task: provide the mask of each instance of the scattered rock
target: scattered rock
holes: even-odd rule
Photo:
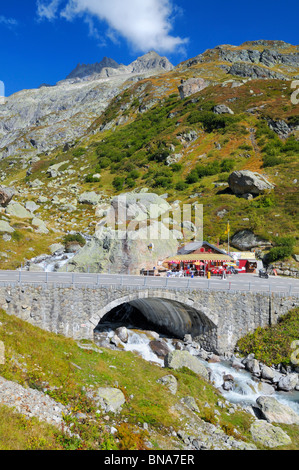
[[[195,397],[189,396],[181,398],[181,402],[183,403],[192,411],[200,412],[200,411],[196,402],[194,398]]]
[[[100,201],[102,197],[102,196],[93,191],[89,192],[85,192],[80,195],[78,199],[79,204],[97,205]]]
[[[213,108],[213,112],[216,114],[229,114],[233,115],[234,113],[229,107],[223,104],[219,104],[221,105],[217,105]]]
[[[266,396],[261,396],[257,398],[256,402],[262,414],[264,419],[271,423],[273,422],[277,423],[286,424],[299,424],[299,415],[294,412],[291,408],[286,405],[284,405],[276,400],[275,398]]]
[[[9,204],[13,197],[15,193],[15,191],[13,188],[3,187],[5,186],[0,186],[0,206],[5,207]]]
[[[191,370],[195,373],[201,376],[207,380],[209,377],[207,368],[195,357],[191,355],[188,351],[175,350],[166,355],[164,361],[165,367],[176,370],[185,367]]]
[[[65,248],[63,244],[59,243],[55,243],[55,244],[50,245],[49,249],[52,255],[55,254],[60,254],[64,252]]]
[[[258,173],[247,170],[241,171],[235,171],[230,175],[228,180],[229,186],[233,193],[237,195],[251,194],[256,196],[262,194],[267,190],[271,190],[275,187],[268,180]]]
[[[203,79],[199,78],[192,78],[185,81],[182,81],[181,85],[178,87],[181,99],[184,99],[194,94],[199,92],[208,86],[209,86],[210,83]]]
[[[34,201],[27,201],[25,204],[25,208],[32,213],[36,211],[39,207]]]
[[[156,381],[159,383],[160,383],[168,388],[171,393],[175,395],[177,391],[178,385],[177,380],[173,375],[169,374],[169,375],[164,376]]]
[[[248,251],[252,249],[253,248],[261,246],[271,246],[271,243],[254,234],[251,230],[246,229],[238,232],[234,234],[231,240],[231,244],[236,248],[237,248],[242,251]]]
[[[105,413],[109,412],[113,412],[115,413],[121,411],[121,408],[125,402],[125,397],[123,393],[120,389],[116,388],[106,387],[100,387],[94,392],[88,392],[88,395],[95,400],[96,404],[102,408]]]
[[[10,233],[14,232],[14,230],[9,224],[7,221],[0,220],[0,232]]]
[[[278,388],[279,390],[288,391],[294,390],[297,385],[298,381],[298,374],[294,373],[290,373],[292,374],[288,374],[280,379],[278,383]]]
[[[126,327],[118,327],[115,331],[116,334],[123,343],[127,343],[129,335],[128,336],[128,331]]]
[[[34,217],[32,221],[32,225],[36,227],[38,227],[37,228],[36,232],[39,233],[43,234],[47,234],[49,231],[44,221],[38,218]]]
[[[160,340],[154,340],[150,341],[149,345],[151,349],[159,358],[163,358],[170,352],[168,347],[166,343]]]
[[[5,212],[9,215],[17,218],[32,219],[33,216],[32,216],[31,212],[28,211],[19,203],[11,201],[7,206]]]
[[[252,424],[250,430],[254,442],[266,447],[273,448],[281,446],[288,445],[292,442],[290,438],[282,429],[267,422],[262,420],[258,420]]]

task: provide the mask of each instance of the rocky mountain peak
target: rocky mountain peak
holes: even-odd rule
[[[79,63],[76,67],[65,79],[83,78],[90,75],[96,74],[100,74],[104,68],[111,68],[116,69],[120,67],[120,65],[114,60],[110,58],[106,57],[104,57],[101,62],[92,64],[81,64]]]
[[[161,57],[159,54],[152,50],[142,56],[137,58],[131,65],[132,69],[132,73],[140,73],[155,69],[159,69],[163,71],[171,71],[174,67],[166,57]]]
[[[145,73],[152,70],[170,71],[174,68],[173,66],[166,57],[162,57],[154,51],[151,51],[138,58],[133,62],[127,66],[118,64],[115,60],[107,57],[104,57],[101,62],[92,64],[78,64],[74,70],[65,79],[83,79],[92,75],[98,74],[107,77],[114,75],[128,73]]]

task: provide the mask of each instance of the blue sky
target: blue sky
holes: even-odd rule
[[[78,63],[91,63],[98,62],[105,56],[127,65],[148,50],[154,49],[162,55],[166,55],[174,65],[220,44],[231,44],[238,45],[248,40],[263,39],[279,39],[294,44],[299,44],[298,29],[298,17],[299,9],[298,0],[271,0],[253,0],[249,2],[232,1],[168,0],[0,0],[0,22],[1,52],[0,80],[4,82],[6,96],[26,88],[36,88],[42,83],[54,84],[68,75]]]

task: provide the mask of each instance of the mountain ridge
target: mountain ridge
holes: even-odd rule
[[[173,69],[174,67],[167,58],[160,55],[153,50],[139,57],[127,66],[123,64],[119,64],[113,59],[106,57],[103,58],[101,62],[92,64],[78,64],[74,70],[66,77],[66,80],[79,78],[80,80],[94,75],[98,75],[106,77],[126,73],[130,74],[147,72],[151,70],[162,70],[168,71]]]

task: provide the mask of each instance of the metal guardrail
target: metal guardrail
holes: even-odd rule
[[[230,278],[223,280],[219,279],[187,278],[175,278],[152,276],[154,277],[140,276],[118,275],[92,274],[80,273],[64,273],[42,272],[37,273],[20,271],[6,271],[7,279],[1,280],[4,274],[3,270],[0,274],[0,286],[34,285],[59,287],[98,288],[107,288],[120,287],[128,289],[158,289],[158,288],[182,291],[203,290],[224,291],[234,293],[252,292],[253,293],[273,294],[283,297],[288,296],[299,297],[299,282],[295,289],[292,284],[286,286],[285,290],[279,290],[269,282],[266,286],[257,285],[252,282],[235,282]]]

